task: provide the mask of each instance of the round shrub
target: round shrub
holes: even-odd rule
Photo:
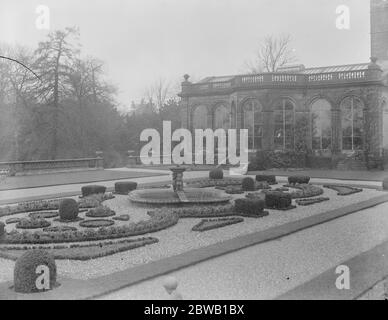
[[[292,198],[290,194],[282,192],[276,191],[268,191],[270,192],[266,192],[265,201],[266,205],[268,208],[279,209],[286,209],[290,207],[292,202]]]
[[[310,177],[306,176],[294,175],[296,176],[290,176],[288,177],[288,181],[290,185],[301,184],[308,184],[310,180]]]
[[[56,284],[56,280],[57,272],[55,261],[52,255],[46,251],[42,250],[29,250],[16,260],[14,271],[14,290],[19,293],[30,293],[39,292],[45,290],[39,290],[36,285],[36,281],[40,274],[36,272],[38,267],[43,265],[48,267],[49,271],[50,287],[51,290]]]
[[[218,180],[223,179],[223,170],[219,168],[215,168],[217,169],[213,169],[209,171],[209,178],[213,180]]]
[[[249,177],[245,177],[242,181],[242,190],[245,191],[255,191],[255,183],[254,179]]]
[[[269,184],[277,184],[276,177],[275,175],[256,175],[256,181],[259,182],[267,182]]]
[[[77,202],[73,199],[63,199],[60,203],[59,208],[59,212],[60,220],[67,221],[72,221],[77,219],[79,211],[79,207]]]
[[[388,178],[384,178],[382,185],[383,189],[384,190],[388,190]]]
[[[119,194],[126,195],[137,188],[137,183],[135,182],[129,181],[126,181],[122,182],[116,182],[115,185],[115,193]]]
[[[97,194],[103,194],[106,192],[106,188],[105,186],[97,185],[86,185],[88,186],[84,186],[81,188],[82,196],[85,197],[86,197],[90,195]]]
[[[0,238],[2,238],[5,234],[6,233],[5,228],[5,224],[2,222],[0,222]]]
[[[240,199],[236,199],[234,205],[234,210],[238,213],[245,215],[254,216],[262,215],[265,205],[265,201],[261,199],[257,198],[244,198]]]

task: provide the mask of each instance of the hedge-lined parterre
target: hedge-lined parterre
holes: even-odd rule
[[[36,229],[49,227],[51,224],[50,222],[44,219],[40,218],[35,218],[31,219],[27,218],[23,218],[16,224],[16,228],[21,229]]]
[[[88,211],[85,215],[88,217],[96,217],[94,218],[107,217],[113,216],[115,215],[115,211],[111,210],[109,207],[105,206],[98,206],[100,207],[93,208]]]

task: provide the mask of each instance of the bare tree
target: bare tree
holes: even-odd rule
[[[277,37],[271,36],[267,36],[264,40],[259,49],[257,53],[254,61],[249,61],[245,63],[246,67],[250,73],[271,72],[276,72],[278,68],[279,68],[288,64],[296,62],[296,58],[290,46],[291,44],[291,35],[282,35]]]
[[[166,101],[172,96],[171,93],[171,87],[170,83],[161,78],[158,79],[158,80],[153,83],[150,87],[146,89],[145,95],[147,100],[150,105],[154,106],[156,110],[154,111],[160,112],[160,111],[163,107]]]

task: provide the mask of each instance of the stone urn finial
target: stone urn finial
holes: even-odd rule
[[[189,82],[188,81],[190,77],[188,74],[185,74],[184,77],[185,82]]]

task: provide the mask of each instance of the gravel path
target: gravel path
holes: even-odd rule
[[[368,209],[292,234],[281,239],[260,244],[209,260],[167,275],[177,277],[179,283],[178,288],[184,299],[242,299],[272,299],[328,270],[361,253],[369,250],[388,239],[388,202],[387,203]],[[102,297],[100,299],[169,299],[162,286],[164,277],[158,277]]]

